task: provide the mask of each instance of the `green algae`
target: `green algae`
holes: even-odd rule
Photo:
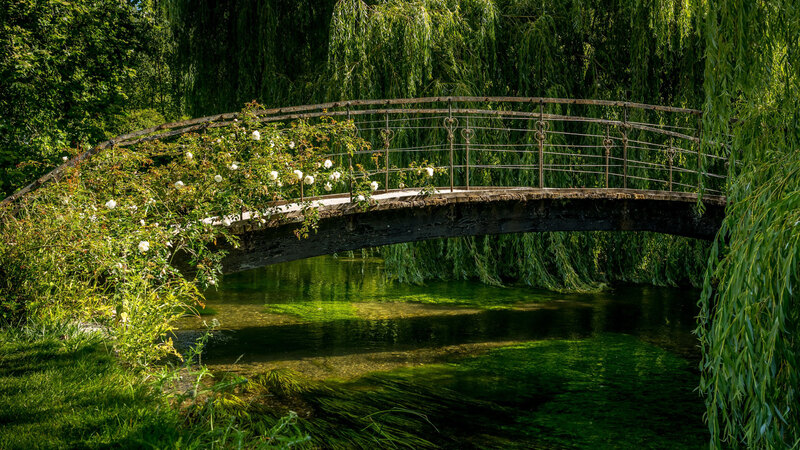
[[[269,313],[276,314],[282,314],[296,317],[304,321],[311,322],[340,320],[357,318],[356,309],[353,304],[348,302],[326,301],[310,301],[312,302],[292,303],[267,304],[266,308]]]
[[[294,372],[268,373],[252,379],[269,392],[262,399],[282,398],[281,402],[305,410],[298,422],[299,429],[313,437],[314,445],[329,448],[372,448],[376,447],[447,448],[700,448],[706,444],[706,430],[702,421],[703,403],[693,390],[697,377],[691,363],[664,350],[626,335],[604,334],[589,339],[536,341],[491,350],[484,354],[450,362],[369,374],[354,380],[311,381]],[[286,413],[278,408],[273,414]]]

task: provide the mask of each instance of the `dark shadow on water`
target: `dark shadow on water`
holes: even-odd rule
[[[460,344],[564,338],[575,339],[608,332],[630,334],[695,360],[697,351],[691,331],[694,325],[694,314],[691,308],[672,299],[665,299],[650,295],[647,302],[637,301],[624,301],[625,298],[641,297],[641,289],[627,289],[627,295],[603,296],[588,296],[585,302],[568,301],[544,304],[541,308],[529,310],[488,310],[476,313],[373,320],[353,319],[297,324],[253,327],[222,331],[223,339],[212,340],[204,354],[204,362],[211,364],[229,364],[239,359],[244,363],[263,362],[319,356],[337,356],[369,352],[400,351]]]

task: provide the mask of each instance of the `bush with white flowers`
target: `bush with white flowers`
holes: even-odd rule
[[[0,269],[4,283],[0,283],[0,316],[19,321],[30,319],[52,323],[97,321],[107,327],[110,342],[125,360],[147,364],[172,352],[171,341],[165,338],[174,319],[202,300],[201,290],[217,284],[223,254],[208,244],[222,240],[236,242],[234,220],[240,220],[243,211],[263,211],[255,220],[263,224],[272,212],[264,207],[278,201],[298,201],[302,187],[307,198],[344,188],[345,174],[323,156],[341,148],[356,151],[369,149],[368,144],[353,134],[353,124],[322,119],[320,123],[264,124],[256,119],[257,105],[250,105],[232,125],[181,136],[171,141],[152,141],[125,148],[104,149],[78,166],[65,168],[67,183],[48,183],[8,208],[0,209],[0,216],[13,215],[14,220],[0,220]],[[296,232],[301,238],[313,232],[318,217],[316,204],[308,200],[301,203],[304,219]],[[180,261],[194,270],[180,272],[173,263]],[[40,248],[54,248],[58,251],[40,252]],[[369,186],[361,186],[365,193],[368,200]]]

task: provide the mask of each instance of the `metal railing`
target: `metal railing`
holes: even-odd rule
[[[429,166],[446,173],[436,179],[438,189],[470,189],[476,186],[508,186],[548,188],[568,188],[589,187],[696,192],[723,194],[727,169],[727,155],[702,152],[701,110],[595,100],[501,97],[437,97],[433,98],[354,101],[265,110],[260,112],[261,121],[313,120],[324,116],[352,120],[361,136],[372,144],[372,149],[351,154],[343,152],[329,154],[359,175],[358,167],[369,168],[359,174],[380,181],[383,191],[402,187],[402,174],[421,168],[410,164],[427,160]]]
[[[423,164],[436,170],[435,185],[439,190],[472,189],[478,186],[505,186],[551,188],[607,188],[696,192],[723,195],[727,170],[727,149],[703,140],[701,110],[601,100],[513,97],[428,97],[411,99],[357,100],[259,110],[256,114],[261,122],[282,122],[300,119],[314,121],[326,116],[337,120],[352,120],[360,136],[371,144],[370,150],[351,153],[336,150],[327,156],[356,175],[380,182],[381,191],[403,188],[403,178],[411,171],[420,171]],[[67,163],[74,164],[107,147],[131,145],[230,125],[239,114],[229,113],[167,124],[123,135],[103,143]],[[58,179],[60,167],[3,202],[8,202],[52,179]],[[706,153],[703,149],[720,150],[715,153]]]

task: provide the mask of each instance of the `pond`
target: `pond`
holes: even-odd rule
[[[249,401],[263,403],[265,413],[298,412],[299,426],[313,437],[316,446],[334,448],[416,447],[477,448],[671,448],[704,447],[707,441],[702,399],[697,396],[699,350],[694,336],[697,290],[627,286],[592,294],[562,294],[516,286],[495,287],[473,282],[430,282],[420,286],[397,283],[386,278],[381,259],[319,257],[226,276],[217,289],[207,293],[207,304],[198,317],[181,318],[179,336],[185,342],[202,333],[206,323],[216,320],[220,325],[204,351],[202,362],[216,372],[241,374],[262,387],[263,396],[252,395]]]

